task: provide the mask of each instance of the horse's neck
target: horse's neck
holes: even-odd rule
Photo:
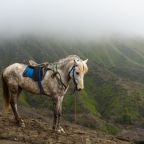
[[[59,71],[62,77],[63,82],[67,85],[68,85],[70,80],[69,77],[69,71],[70,69],[73,65],[73,61],[70,61],[66,64],[61,64],[59,67]]]

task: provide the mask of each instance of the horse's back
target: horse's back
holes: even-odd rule
[[[22,75],[23,72],[26,67],[26,65],[19,63],[15,63],[13,64],[12,64],[5,68],[3,72],[3,75],[4,79],[6,77],[13,77]]]

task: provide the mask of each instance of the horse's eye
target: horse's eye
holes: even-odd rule
[[[79,75],[79,72],[76,72],[77,75]]]

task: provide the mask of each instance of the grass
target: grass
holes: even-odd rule
[[[85,89],[77,99],[77,110],[78,114],[85,114],[82,118],[81,116],[79,123],[91,127],[97,128],[103,131],[111,133],[116,133],[119,129],[111,123],[132,124],[139,122],[141,123],[142,117],[144,117],[144,111],[143,107],[144,103],[144,72],[143,68],[144,64],[144,48],[143,50],[144,42],[136,42],[133,40],[122,41],[120,40],[111,40],[100,42],[67,42],[52,40],[47,40],[31,38],[27,39],[23,39],[11,41],[0,43],[0,49],[2,53],[0,53],[1,58],[4,62],[0,62],[0,66],[2,67],[14,62],[21,62],[25,59],[33,59],[39,62],[47,61],[52,62],[57,60],[70,54],[76,54],[80,56],[84,59],[88,58],[89,71],[85,78]],[[44,107],[52,109],[53,105],[50,98],[43,96],[38,96],[32,95],[28,93],[22,93],[22,94],[19,100],[21,104],[27,107]],[[65,96],[63,104],[63,112],[67,114],[73,114],[74,110],[74,97],[69,91]],[[123,81],[118,82],[120,78]],[[88,114],[89,118],[85,116]],[[1,95],[1,88],[0,93]]]

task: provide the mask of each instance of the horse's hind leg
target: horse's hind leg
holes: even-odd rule
[[[21,91],[21,89],[15,86],[12,86],[10,89],[11,98],[10,102],[13,113],[14,113],[15,119],[19,126],[20,125],[21,127],[25,127],[25,125],[18,112],[17,107],[17,103],[18,97]]]

